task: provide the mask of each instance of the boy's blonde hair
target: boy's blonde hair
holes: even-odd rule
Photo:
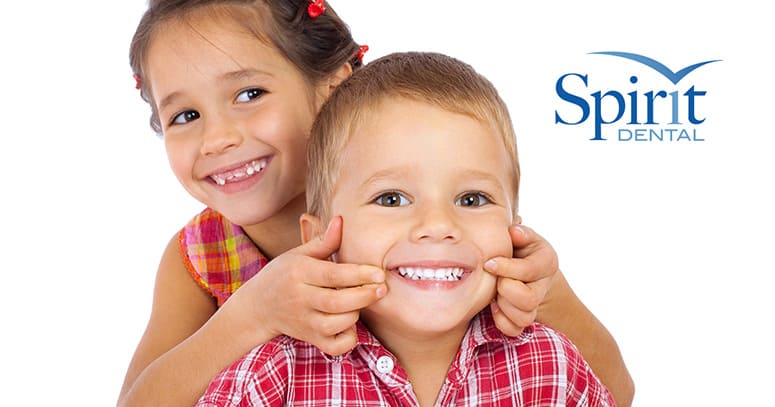
[[[327,221],[331,215],[328,211],[340,169],[341,155],[351,136],[370,114],[376,114],[381,102],[389,98],[403,98],[431,104],[447,111],[471,117],[501,135],[506,149],[512,161],[514,214],[516,215],[520,173],[517,155],[516,140],[508,110],[492,84],[469,65],[443,54],[423,52],[407,52],[387,55],[366,65],[338,86],[322,108],[312,128],[307,151],[308,162],[306,195],[308,212]]]

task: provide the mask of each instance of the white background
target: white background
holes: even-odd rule
[[[445,52],[471,63],[494,82],[511,108],[518,136],[523,175],[520,209],[526,223],[548,238],[559,253],[561,266],[577,293],[616,337],[637,386],[635,406],[766,405],[771,398],[773,356],[770,312],[775,308],[771,286],[774,263],[773,135],[771,39],[775,33],[763,7],[738,1],[731,9],[697,1],[583,2],[333,1],[358,40],[371,46],[366,61],[396,50],[428,50]],[[14,2],[0,13],[0,98],[0,169],[6,178],[1,197],[0,274],[3,280],[0,355],[0,405],[114,405],[128,362],[148,317],[156,265],[166,241],[202,206],[188,197],[169,171],[163,146],[147,125],[148,108],[138,97],[128,64],[128,44],[146,4],[138,1]],[[554,110],[564,106],[553,91],[556,79],[566,72],[581,72],[625,93],[620,75],[639,74],[643,90],[669,88],[666,80],[633,62],[587,53],[608,50],[633,52],[653,57],[674,70],[711,58],[724,60],[698,69],[684,80],[708,92],[697,109],[708,119],[700,128],[702,143],[591,143],[592,125],[571,127],[554,125]]]

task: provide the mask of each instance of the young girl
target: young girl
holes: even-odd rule
[[[338,250],[342,224],[332,221],[324,237],[300,246],[298,219],[305,210],[304,184],[306,140],[315,115],[332,90],[361,64],[362,49],[353,41],[347,27],[323,1],[283,0],[151,0],[132,41],[130,61],[143,97],[152,107],[151,126],[163,135],[171,167],[185,189],[208,207],[172,238],[160,261],[150,321],[129,366],[119,400],[120,405],[192,405],[214,375],[252,348],[280,334],[304,340],[335,356],[349,350],[356,342],[354,327],[361,309],[385,295],[384,271],[368,266],[336,264],[324,260]],[[575,296],[558,269],[556,256],[548,243],[524,226],[511,228],[515,259],[495,258],[486,267],[500,277],[494,311],[496,323],[505,334],[516,335],[535,318],[568,334],[622,405],[628,405],[632,393],[630,380],[613,338]]]

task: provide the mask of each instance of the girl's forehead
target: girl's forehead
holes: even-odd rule
[[[214,62],[208,58],[226,59],[237,66],[241,66],[258,61],[269,63],[283,58],[277,49],[273,45],[246,28],[226,16],[215,17],[195,16],[171,19],[159,25],[153,34],[145,61],[146,69],[155,64],[165,63],[167,59],[179,58],[187,61],[191,67]]]
[[[248,40],[266,42],[266,37],[265,33],[258,31],[259,27],[250,27],[232,16],[226,15],[210,15],[193,12],[188,14],[169,19],[160,23],[156,28],[154,38],[155,39],[162,37],[174,40],[178,39],[183,40],[190,38],[198,38],[207,39],[213,36],[224,36],[243,37]]]

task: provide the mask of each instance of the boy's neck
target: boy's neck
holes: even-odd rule
[[[404,332],[396,332],[386,329],[377,321],[372,325],[363,320],[377,339],[397,358],[400,365],[406,372],[421,406],[430,406],[434,405],[452,363],[457,354],[470,322],[467,321],[453,330],[441,335],[429,336],[418,336],[408,335]]]
[[[300,245],[301,241],[299,230],[299,218],[306,210],[306,201],[305,194],[302,193],[289,202],[282,210],[270,218],[258,224],[245,226],[241,226],[245,232],[267,258],[272,259],[287,251]]]

